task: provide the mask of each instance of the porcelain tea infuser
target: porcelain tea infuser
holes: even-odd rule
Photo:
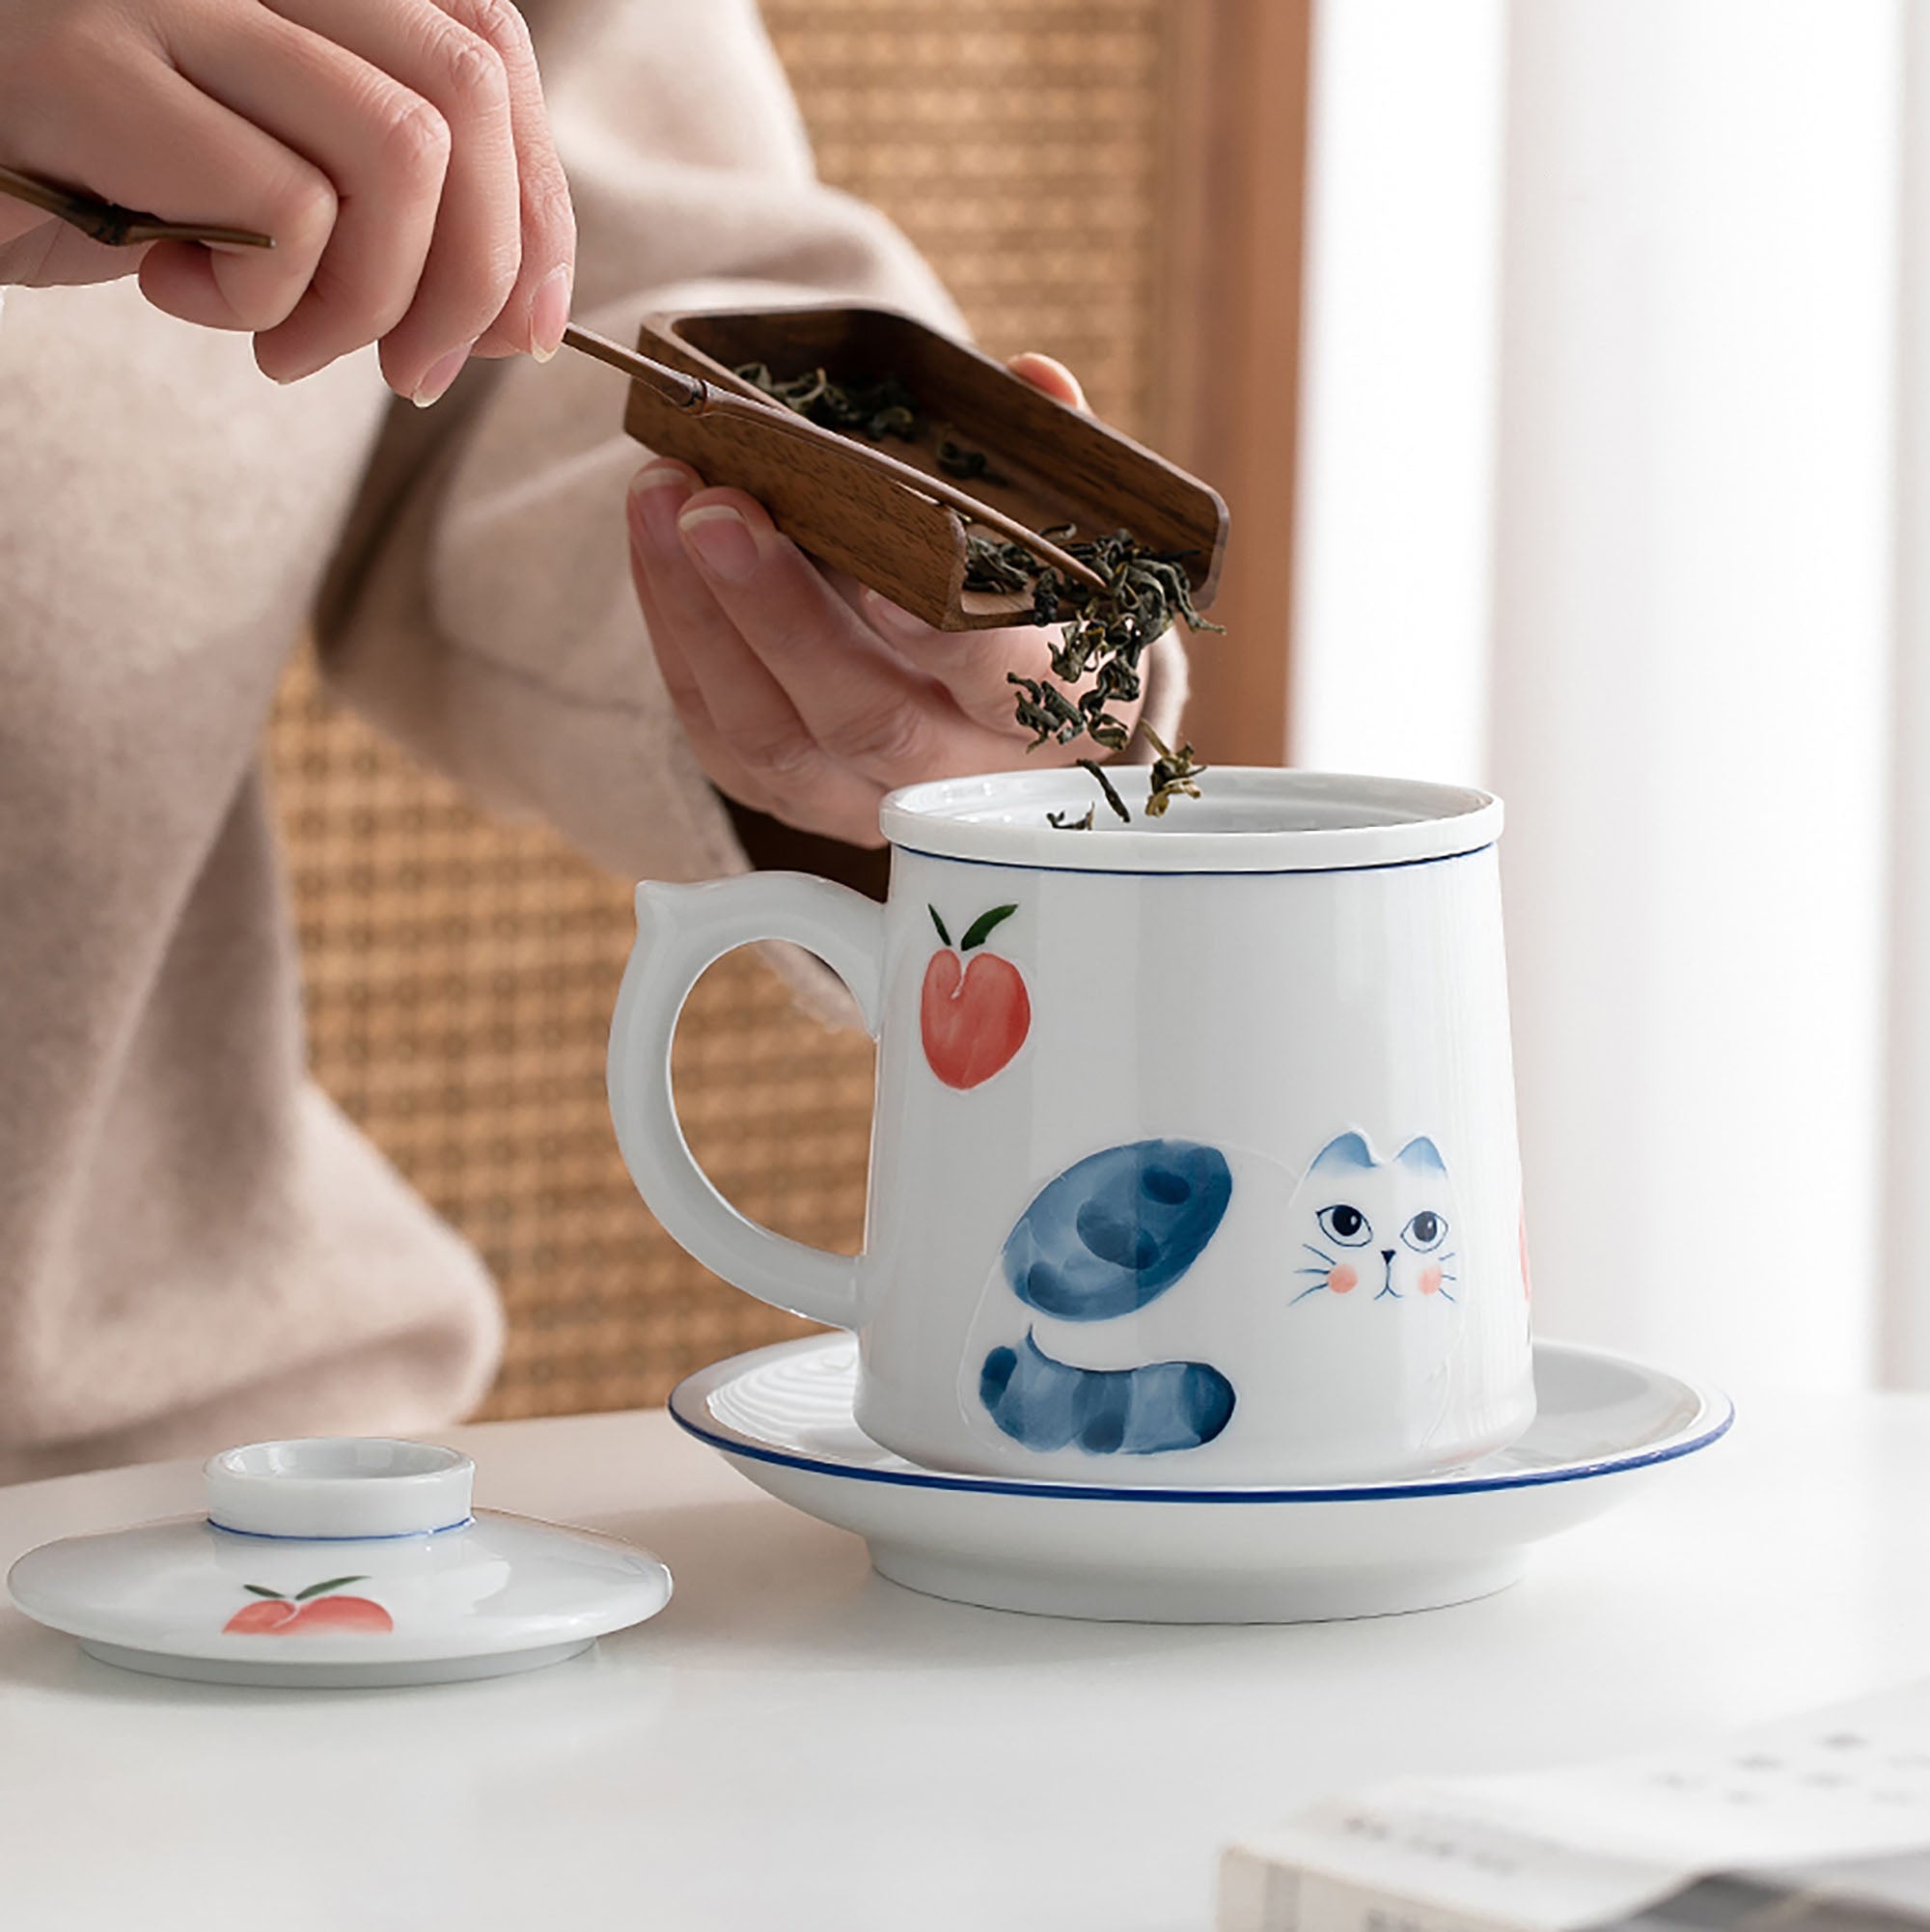
[[[474,1463],[455,1449],[388,1439],[328,1438],[257,1444],[218,1453],[205,1467],[207,1513],[46,1544],[19,1559],[7,1579],[14,1600],[29,1617],[81,1639],[81,1648],[101,1661],[151,1674],[249,1685],[353,1688],[458,1681],[532,1670],[581,1653],[597,1638],[653,1616],[671,1597],[671,1574],[653,1555],[603,1535],[471,1506]]]
[[[865,1537],[879,1574],[924,1594],[1006,1610],[1102,1620],[1275,1623],[1427,1609],[1487,1595],[1519,1579],[1536,1543],[1622,1504],[1729,1428],[1732,1406],[1716,1391],[1609,1353],[1544,1342],[1535,1344],[1536,1421],[1511,1447],[1446,1476],[1326,1487],[1144,1489],[969,1476],[920,1468],[870,1441],[852,1416],[858,1351],[848,1336],[815,1336],[739,1356],[687,1378],[672,1395],[673,1418],[768,1493],[816,1518]]]

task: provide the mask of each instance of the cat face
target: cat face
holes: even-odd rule
[[[1321,1150],[1295,1193],[1288,1214],[1294,1303],[1311,1296],[1357,1299],[1362,1303],[1456,1299],[1457,1264],[1456,1209],[1444,1164],[1432,1141],[1422,1136],[1408,1142],[1391,1161],[1377,1161],[1363,1135],[1351,1131],[1336,1138]]]

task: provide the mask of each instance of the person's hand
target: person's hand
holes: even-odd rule
[[[0,163],[165,218],[269,233],[274,251],[212,249],[171,241],[113,250],[19,203],[0,198],[0,284],[51,285],[108,280],[137,270],[146,298],[171,315],[211,327],[253,332],[258,365],[277,381],[293,381],[374,341],[390,386],[425,404],[448,388],[468,355],[554,354],[567,317],[576,239],[568,191],[551,138],[526,24],[504,0],[0,0]]]
[[[702,768],[712,784],[740,804],[799,828],[863,846],[879,845],[878,804],[887,790],[910,782],[1104,755],[1088,741],[1042,745],[1028,757],[1031,735],[1016,724],[1009,674],[1049,677],[1047,633],[1035,626],[941,633],[871,591],[834,582],[775,528],[766,511],[743,491],[707,487],[688,465],[659,458],[636,474],[627,503],[635,588],[669,694]],[[1079,383],[1062,365],[1029,354],[1010,366],[1038,389],[1084,408]],[[1130,731],[1140,707],[1117,703],[1108,708]]]

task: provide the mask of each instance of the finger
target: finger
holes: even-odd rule
[[[864,592],[859,612],[870,628],[917,673],[940,680],[962,712],[986,730],[1010,733],[1016,730],[1012,676],[1034,679],[1051,677],[1050,632],[1034,625],[954,632],[939,630],[871,589]]]
[[[701,479],[680,463],[652,463],[634,479],[628,502],[632,566],[638,595],[673,697],[708,719],[759,808],[785,820],[867,844],[879,842],[875,804],[882,789],[839,767],[815,742],[786,693],[758,658],[693,566],[680,531],[679,513],[702,486]]]
[[[408,304],[382,331],[381,363],[390,386],[427,405],[451,385],[473,345],[493,323],[517,281],[523,251],[517,155],[507,67],[495,44],[433,0],[268,0],[275,13],[297,27],[336,41],[434,109],[448,131],[448,156],[433,215],[433,235]]]
[[[264,373],[286,383],[384,336],[408,312],[430,242],[450,154],[451,131],[436,107],[388,73],[325,38],[261,7],[186,18],[177,37],[176,55],[183,73],[216,99],[311,159],[334,186],[341,211],[309,287],[288,316],[259,335],[255,355]]]
[[[785,811],[755,783],[745,766],[736,759],[706,713],[678,704],[675,707],[678,725],[701,770],[714,787],[754,812],[809,830],[825,830],[813,824],[808,826],[797,814]],[[856,844],[867,841],[847,836],[840,820],[840,830],[826,834]],[[868,816],[875,821],[877,814],[874,801]]]
[[[74,287],[116,280],[138,272],[144,250],[112,247],[96,242],[57,219],[21,210],[34,216],[26,225],[8,224],[0,218],[0,287]],[[4,217],[6,204],[0,204],[0,217]]]
[[[1051,676],[1049,633],[1037,626],[1014,626],[994,630],[943,632],[875,592],[867,590],[860,600],[860,612],[869,626],[917,670],[942,680],[960,708],[982,727],[994,731],[1014,726],[1012,675],[1034,679]],[[1031,350],[1011,358],[1006,366],[1024,380],[1071,407],[1088,408],[1080,382],[1061,361]]]
[[[43,227],[61,226],[37,207],[0,196],[0,249]]]
[[[833,760],[887,787],[971,765],[974,757],[1011,755],[1011,737],[998,738],[962,715],[938,680],[918,673],[884,646],[750,497],[735,490],[710,490],[688,500],[677,520],[684,541],[721,611],[796,712],[809,738]]]
[[[668,548],[676,546],[675,514],[682,500],[701,485],[693,473],[674,464],[650,464],[633,478],[626,508],[632,579],[648,636],[668,696],[707,774],[716,779],[711,760],[722,746],[687,656],[676,637],[651,578],[650,554],[659,544],[658,527],[651,518],[660,512],[663,522],[661,543]],[[761,808],[762,800],[746,797],[744,801]]]
[[[494,46],[503,63],[507,81],[520,203],[521,257],[517,278],[500,312],[478,345],[476,354],[492,356],[529,351],[544,362],[558,351],[569,316],[576,251],[576,225],[567,180],[554,142],[534,47],[522,14],[508,0],[439,0],[445,10]]]
[[[200,90],[152,49],[130,41],[110,42],[69,90],[41,85],[6,103],[7,162],[27,172],[80,180],[95,195],[172,220],[217,222],[274,235],[275,250],[213,249],[183,243],[158,244],[144,251],[104,251],[121,259],[120,273],[139,273],[143,291],[155,306],[192,322],[222,329],[254,330],[272,326],[290,312],[307,287],[334,229],[338,206],[330,180],[300,154]],[[77,232],[64,229],[38,265],[41,279],[65,279],[65,265],[78,260],[94,270],[106,265]]]
[[[1083,388],[1074,374],[1057,359],[1036,351],[1027,351],[1008,359],[1007,368],[1034,387],[1074,408],[1089,413]]]
[[[654,652],[663,673],[676,721],[699,765],[711,784],[738,803],[768,816],[781,816],[776,801],[760,787],[730,748],[687,676],[678,677],[672,667],[680,658],[650,618],[641,581],[639,591]]]
[[[654,599],[647,566],[637,554],[638,532],[632,523],[632,576],[652,650],[678,724],[700,766],[711,783],[743,804],[769,814],[773,801],[729,749],[703,703],[701,689]]]

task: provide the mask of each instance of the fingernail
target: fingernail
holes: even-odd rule
[[[639,518],[653,548],[661,555],[675,555],[680,553],[677,513],[694,488],[688,474],[669,464],[652,464],[641,470],[631,482],[630,491]]]
[[[573,274],[566,265],[553,271],[538,288],[532,301],[531,314],[532,355],[539,364],[551,360],[559,350],[569,317]]]
[[[421,379],[411,398],[416,406],[426,408],[435,402],[452,385],[465,365],[474,346],[473,343],[448,354],[433,364]]]
[[[684,540],[703,568],[729,582],[740,583],[749,579],[760,560],[756,540],[743,518],[735,510],[724,505],[707,505],[684,512],[677,523]]]
[[[935,627],[876,592],[868,592],[866,601],[869,618],[876,626],[908,642],[928,640],[937,634]]]

